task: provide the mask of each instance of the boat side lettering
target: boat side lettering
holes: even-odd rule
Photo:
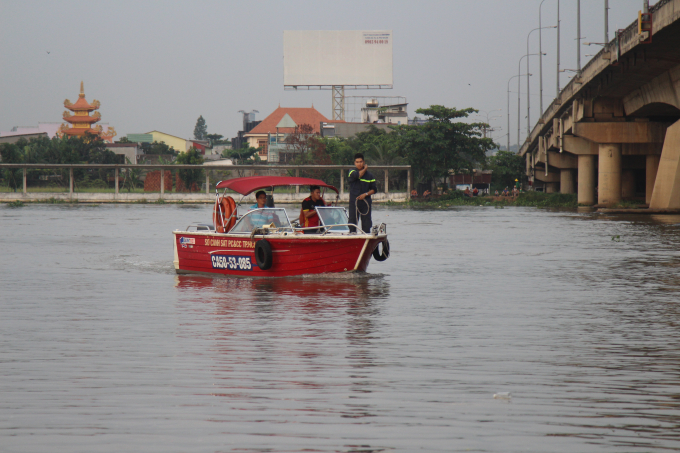
[[[250,257],[245,256],[225,255],[211,255],[212,267],[215,269],[223,269],[247,271],[251,271],[253,267]]]
[[[230,247],[236,248],[255,249],[255,242],[250,241],[225,239],[205,238],[205,243],[203,244],[207,246]]]

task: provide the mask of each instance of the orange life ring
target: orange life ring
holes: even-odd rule
[[[213,221],[215,228],[218,233],[224,233],[230,231],[236,223],[236,205],[234,199],[230,195],[216,200],[213,211]]]

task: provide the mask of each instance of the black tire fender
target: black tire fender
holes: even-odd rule
[[[375,249],[374,249],[372,254],[374,259],[377,261],[384,261],[388,258],[390,254],[390,249],[389,242],[386,238],[385,241],[381,243],[383,245],[382,250],[382,254],[379,250],[381,242],[377,244]]]
[[[262,270],[266,270],[270,269],[273,263],[273,255],[271,245],[266,239],[262,239],[257,241],[255,247],[254,252],[256,260],[258,267]]]

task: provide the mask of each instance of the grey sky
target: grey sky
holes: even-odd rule
[[[289,107],[315,106],[324,116],[331,117],[331,91],[283,91],[282,30],[393,29],[394,89],[379,91],[348,91],[346,95],[390,95],[407,97],[411,118],[417,108],[437,104],[460,108],[471,107],[484,110],[503,109],[491,124],[503,129],[493,133],[496,139],[505,144],[507,80],[517,72],[519,58],[526,53],[527,32],[538,26],[539,0],[366,1],[193,1],[189,2],[113,1],[76,1],[46,2],[1,0],[0,7],[0,131],[16,126],[35,126],[39,122],[60,122],[65,98],[75,101],[83,79],[88,100],[100,99],[102,120],[116,128],[120,137],[128,133],[158,130],[190,139],[198,115],[205,117],[209,132],[232,137],[241,126],[240,110],[259,109],[261,120],[279,105]],[[562,46],[562,68],[576,68],[576,0],[561,0]],[[603,42],[603,0],[581,0],[582,34],[586,41]],[[555,96],[555,30],[543,30],[544,68],[544,106]],[[636,19],[643,0],[610,0],[610,40],[616,28],[623,28]],[[538,116],[538,58],[531,57],[532,120]],[[556,0],[545,0],[543,7],[543,27],[556,24]],[[516,78],[511,85],[511,139],[516,143]],[[599,50],[600,46],[582,47],[582,65]],[[538,31],[531,34],[531,53],[538,51]],[[562,74],[562,87],[568,82],[568,74]],[[522,118],[527,109],[522,95]]]

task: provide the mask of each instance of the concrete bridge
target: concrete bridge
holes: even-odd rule
[[[526,158],[527,175],[536,187],[543,187],[547,192],[578,193],[578,203],[586,205],[611,206],[623,200],[644,196],[651,209],[680,209],[680,0],[660,0],[650,8],[652,30],[646,22],[650,17],[643,15],[642,33],[637,20],[624,30],[617,31],[615,38],[584,66],[582,71],[573,78],[543,114],[520,150],[520,154]]]

